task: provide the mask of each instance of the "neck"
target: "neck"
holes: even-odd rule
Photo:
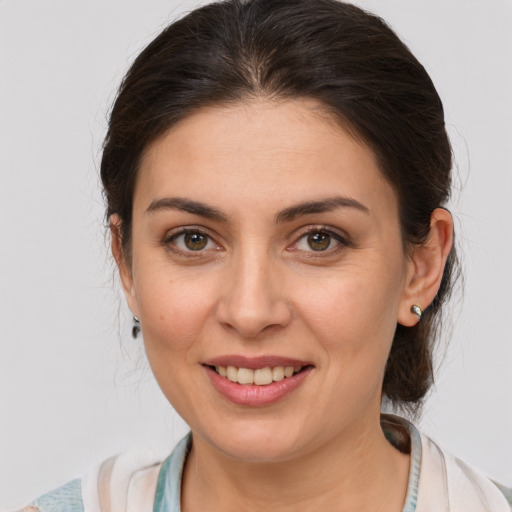
[[[249,463],[228,457],[199,436],[193,436],[193,444],[184,472],[182,487],[182,512],[193,512],[197,510],[222,511],[240,510],[249,512],[262,510],[308,512],[335,510],[340,512],[375,510],[375,504],[379,502],[379,511],[400,512],[404,504],[408,480],[409,456],[399,452],[386,440],[378,422],[369,423],[352,428],[291,460],[268,463]]]

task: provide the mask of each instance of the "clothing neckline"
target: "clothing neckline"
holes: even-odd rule
[[[410,459],[408,482],[406,497],[402,512],[415,512],[417,504],[421,461],[422,453],[421,437],[420,433],[412,423],[402,417],[390,414],[381,414],[381,426],[386,438],[391,444],[402,452],[409,453]],[[404,440],[404,434],[409,438]],[[407,446],[402,446],[405,441]]]
[[[153,512],[181,512],[181,484],[186,460],[192,444],[192,435],[190,431],[177,445],[170,455],[163,462],[159,472],[154,503]],[[407,492],[404,506],[401,512],[416,512],[421,459],[421,437],[419,432],[413,424],[401,417],[388,414],[381,414],[381,426],[386,437],[391,444],[401,451],[405,451],[403,432],[407,432],[410,442],[410,463]]]

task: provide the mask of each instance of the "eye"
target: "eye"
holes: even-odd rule
[[[330,231],[322,229],[315,229],[306,233],[299,238],[295,244],[294,249],[297,250],[311,252],[327,252],[337,248],[339,246],[346,243],[340,235]]]
[[[209,235],[198,230],[186,230],[171,236],[167,243],[174,245],[174,247],[183,252],[197,252],[210,249],[218,249],[218,245],[213,241]]]
[[[331,237],[328,233],[322,232],[312,233],[304,236],[301,242],[306,242],[307,246],[311,249],[315,251],[323,251],[328,250],[330,246],[332,241]]]

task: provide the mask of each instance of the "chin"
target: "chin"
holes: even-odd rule
[[[290,429],[287,422],[277,425],[274,420],[269,422],[252,420],[234,428],[213,432],[208,428],[206,436],[199,434],[206,442],[229,458],[250,463],[272,463],[285,461],[298,456],[305,448],[304,435],[304,429]]]

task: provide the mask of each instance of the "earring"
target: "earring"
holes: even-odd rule
[[[421,319],[423,312],[420,306],[413,304],[410,309],[411,313],[415,314],[417,316],[418,320],[422,320]]]
[[[133,315],[132,338],[136,339],[141,330],[140,324],[140,320],[137,316]]]

